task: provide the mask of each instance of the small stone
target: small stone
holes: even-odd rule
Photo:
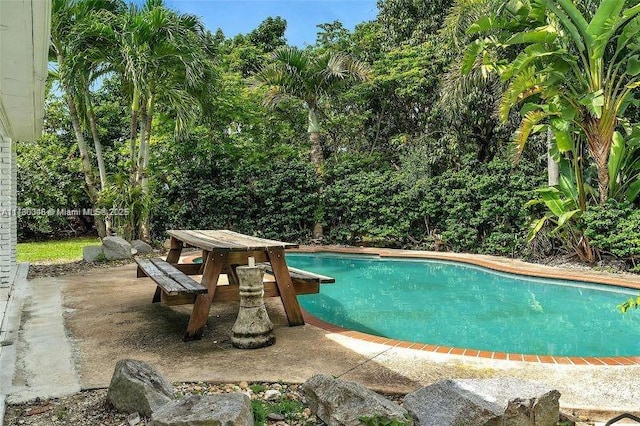
[[[134,426],[138,425],[141,421],[141,419],[139,413],[135,412],[134,412],[127,417],[127,420],[130,426]]]
[[[249,385],[248,384],[246,381],[243,381],[239,383],[239,387],[242,389],[247,389]]]
[[[278,390],[272,389],[268,389],[270,390],[265,391],[264,395],[264,399],[268,401],[272,401],[276,400],[280,398],[281,394]]]
[[[276,421],[281,421],[285,419],[285,416],[280,413],[269,413],[267,416],[268,419]]]

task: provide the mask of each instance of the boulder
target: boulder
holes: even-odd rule
[[[138,254],[148,254],[153,252],[153,250],[152,246],[141,240],[133,240],[131,243],[131,247],[136,250]]]
[[[145,416],[150,416],[162,406],[172,401],[174,392],[172,385],[152,366],[144,362],[131,359],[122,359],[117,362],[107,393],[107,400],[119,411],[130,413],[137,412]]]
[[[116,236],[108,236],[103,238],[102,242],[104,249],[104,255],[107,260],[111,260],[124,259],[131,258],[131,245],[127,241],[120,237]]]
[[[104,253],[103,246],[94,245],[88,246],[83,247],[83,257],[84,261],[89,262],[94,262],[100,260],[104,260],[105,258]]]
[[[254,422],[250,398],[242,393],[229,393],[225,394],[205,395],[191,395],[170,403],[155,412],[151,418],[149,426],[185,426],[189,425],[210,426],[253,426]]]
[[[404,408],[357,383],[338,379],[325,375],[316,375],[303,384],[302,390],[311,410],[329,426],[344,425],[348,426],[363,425],[361,417],[376,419],[380,425],[395,420],[410,426],[414,423]]]
[[[405,396],[403,405],[421,426],[457,426],[463,424],[470,426],[552,426],[557,424],[559,417],[559,392],[543,384],[512,378],[495,378],[491,379],[469,379],[445,380],[422,388]]]

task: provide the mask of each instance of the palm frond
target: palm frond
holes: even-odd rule
[[[518,160],[525,147],[527,141],[529,137],[536,129],[540,122],[547,118],[549,113],[541,110],[535,110],[527,113],[524,117],[519,127],[514,134],[513,140],[516,150],[516,161]]]
[[[500,119],[505,123],[508,119],[509,113],[514,106],[531,96],[540,92],[543,89],[539,86],[542,82],[541,77],[536,72],[536,68],[532,66],[525,69],[514,78],[510,80],[509,84],[503,95],[499,108]]]

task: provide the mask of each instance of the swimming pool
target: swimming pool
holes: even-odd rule
[[[615,306],[628,298],[638,294],[638,290],[578,282],[542,279],[502,273],[470,265],[432,260],[387,258],[360,255],[287,253],[287,262],[291,266],[336,278],[336,284],[322,286],[319,294],[297,296],[305,310],[324,321],[343,327],[378,336],[441,346],[510,353],[581,357],[632,357],[640,355],[640,317],[637,313],[621,314]]]

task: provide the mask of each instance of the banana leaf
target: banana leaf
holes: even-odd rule
[[[527,236],[527,242],[531,242],[535,237],[540,230],[544,225],[549,218],[546,215],[541,218],[533,222],[530,228],[529,232]]]
[[[618,177],[624,161],[626,152],[625,141],[622,135],[618,131],[614,132],[608,163],[609,179],[609,187],[610,195],[615,193],[617,191],[618,181]]]
[[[549,210],[556,216],[559,217],[566,212],[565,205],[563,201],[560,196],[560,192],[557,188],[553,187],[547,187],[538,189],[536,191],[540,196]]]
[[[626,195],[626,199],[631,203],[633,203],[637,198],[640,193],[640,179],[639,179],[634,182],[634,183],[630,184],[628,189],[625,195]]]

